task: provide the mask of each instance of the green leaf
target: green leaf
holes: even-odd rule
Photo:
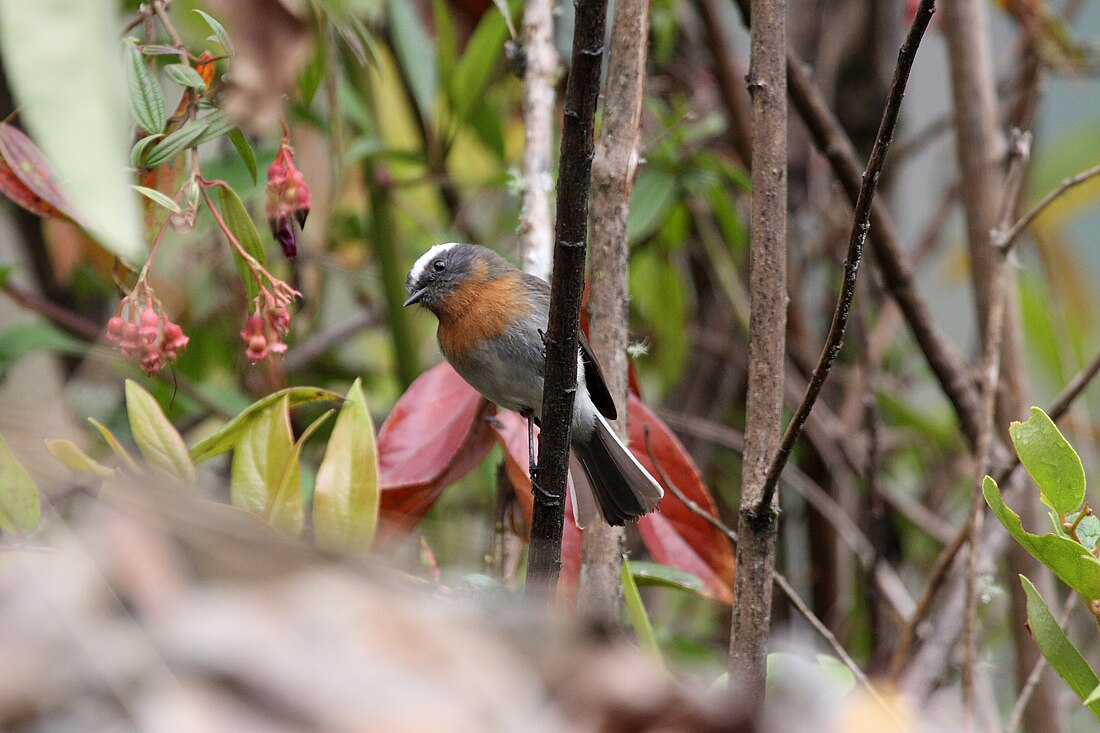
[[[36,351],[45,350],[63,354],[80,355],[88,354],[89,346],[48,323],[42,322],[28,322],[14,325],[0,331],[0,380],[4,377],[9,369],[22,358]]]
[[[301,520],[304,503],[302,488],[300,456],[303,445],[314,432],[333,415],[334,410],[328,410],[310,424],[294,444],[274,490],[270,495],[270,511],[267,515],[268,521],[276,528],[288,528]],[[282,512],[288,509],[289,513],[284,516]],[[300,529],[294,534],[300,534]]]
[[[231,142],[249,171],[253,184],[257,183],[258,177],[258,168],[255,153],[247,137],[237,126],[230,130],[228,135]]]
[[[205,82],[200,74],[193,68],[186,64],[179,63],[164,66],[162,70],[169,79],[183,87],[195,89],[200,93],[204,92],[206,88]]]
[[[625,606],[629,620],[640,646],[649,654],[654,661],[663,666],[663,658],[659,647],[647,612],[641,599],[631,568],[631,562],[624,555],[622,559],[621,574]]]
[[[1026,551],[1052,570],[1061,580],[1089,600],[1100,598],[1100,561],[1081,545],[1068,538],[1053,534],[1035,535],[1025,531],[1018,515],[1005,505],[996,483],[991,477],[986,476],[983,482],[983,495],[994,514],[1013,537]]]
[[[194,145],[198,146],[227,134],[236,126],[229,120],[225,113],[219,110],[212,113],[196,121],[205,124],[205,128],[195,141]]]
[[[209,122],[205,120],[196,120],[176,130],[159,141],[146,157],[145,166],[150,168],[155,167],[171,160],[177,155],[187,149],[196,146],[200,138],[207,130],[209,126]]]
[[[145,260],[146,248],[137,201],[132,196],[126,156],[131,144],[127,92],[120,58],[115,3],[80,0],[0,0],[0,40],[6,74],[20,110],[20,118],[64,185],[77,220],[109,250],[137,264]]]
[[[396,56],[410,87],[414,101],[422,117],[429,121],[433,120],[438,84],[435,62],[435,46],[422,24],[414,4],[401,0],[388,0],[387,5],[390,32]]]
[[[1039,486],[1041,501],[1061,516],[1077,510],[1082,504],[1085,494],[1085,473],[1080,458],[1050,418],[1039,407],[1031,407],[1031,418],[1025,422],[1012,422],[1009,432],[1021,462]]]
[[[41,514],[40,498],[36,485],[11,450],[4,438],[0,435],[0,529],[21,534],[32,531],[38,524]]]
[[[124,42],[126,69],[131,108],[138,123],[149,134],[158,134],[163,132],[167,121],[167,111],[161,87],[147,65],[144,57],[133,38]]]
[[[219,192],[222,217],[233,236],[245,251],[261,265],[266,265],[266,260],[260,236],[248,212],[238,195],[229,186],[220,186]],[[249,266],[236,248],[232,248],[248,303],[252,303],[259,293],[258,285]]]
[[[220,22],[219,22],[207,13],[201,10],[196,9],[192,11],[201,16],[210,27],[214,34],[214,36],[228,55],[232,56],[235,52],[227,32]]]
[[[445,0],[432,0],[434,33],[437,46],[437,56],[439,79],[444,88],[450,88],[458,56],[457,48],[458,44],[456,30],[448,4]]]
[[[1028,625],[1038,647],[1050,665],[1082,700],[1089,700],[1100,682],[1095,673],[1077,649],[1069,640],[1042,597],[1028,578],[1020,574],[1020,580],[1027,597]],[[1100,702],[1091,701],[1088,705],[1093,714],[1100,718]]]
[[[1078,539],[1087,549],[1091,550],[1095,549],[1100,540],[1100,518],[1094,515],[1090,515],[1083,518],[1078,525],[1076,532]]]
[[[230,489],[232,504],[249,510],[268,521],[276,528],[296,536],[301,533],[303,525],[303,511],[300,493],[296,491],[279,497],[279,486],[292,484],[300,475],[297,461],[290,462],[295,447],[289,417],[289,398],[284,395],[249,421],[236,442],[231,467]],[[283,501],[285,505],[275,507],[276,498]]]
[[[143,186],[133,185],[134,190],[138,192],[160,206],[174,213],[182,213],[179,205],[171,198],[157,190]]]
[[[1099,685],[1084,699],[1083,704],[1087,706],[1090,706],[1096,703],[1100,702],[1100,685]]]
[[[643,167],[635,183],[631,196],[631,204],[628,216],[628,239],[633,243],[646,239],[654,233],[666,216],[676,194],[676,183],[673,177],[661,169],[647,167]]]
[[[451,102],[456,119],[460,122],[465,121],[475,106],[484,104],[483,93],[491,74],[503,52],[503,46],[508,37],[508,30],[503,16],[498,12],[489,11],[483,14],[477,28],[466,45],[465,51],[456,66],[450,89]]]
[[[379,507],[378,460],[373,425],[359,379],[350,388],[327,445],[324,457],[318,469],[313,500],[313,516],[314,536],[319,547],[337,550],[366,550],[370,547],[377,524]]]
[[[154,397],[132,380],[126,380],[125,387],[127,411],[134,440],[148,463],[169,476],[180,479],[188,485],[195,484],[195,469],[182,438],[166,417]]]
[[[127,471],[135,475],[141,473],[141,469],[125,448],[113,433],[104,425],[93,418],[88,418],[88,420],[97,430],[114,453],[122,462]]]
[[[259,418],[262,413],[285,397],[291,407],[312,402],[325,401],[339,401],[343,399],[337,394],[323,389],[309,387],[293,387],[278,391],[255,402],[216,432],[195,445],[190,451],[191,459],[197,464],[233,449],[251,422]]]
[[[68,469],[76,473],[91,473],[102,479],[108,479],[117,475],[115,470],[101,464],[90,457],[80,448],[70,440],[58,439],[56,440],[47,440],[45,444],[48,452]]]
[[[658,563],[646,561],[631,561],[629,566],[635,582],[640,586],[660,586],[674,588],[691,592],[706,598],[713,598],[713,595],[699,577],[691,573]]]
[[[136,142],[131,149],[130,154],[130,159],[131,167],[136,169],[145,167],[145,157],[147,150],[151,145],[164,137],[162,133],[143,137]]]

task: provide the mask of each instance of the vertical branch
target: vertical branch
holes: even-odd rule
[[[559,574],[572,414],[577,384],[578,327],[584,280],[589,190],[593,149],[593,129],[604,43],[606,0],[578,0],[570,72],[565,97],[556,212],[556,231],[549,322],[546,337],[546,369],[538,462],[539,482],[535,490],[526,593],[529,598],[547,601],[552,595]]]
[[[627,389],[627,217],[638,157],[637,144],[642,104],[645,91],[648,26],[648,0],[617,0],[614,10],[602,125],[593,160],[590,223],[591,261],[588,304],[590,342],[615,403],[621,407],[615,426],[624,440],[627,434],[626,421]],[[578,607],[585,613],[615,625],[621,617],[621,592],[620,567],[624,529],[596,522],[583,533]]]
[[[786,209],[787,197],[786,0],[751,0],[751,44],[748,86],[752,102],[752,201],[749,279],[750,285],[749,367],[740,515],[741,542],[736,553],[735,599],[731,627],[730,672],[743,681],[749,700],[763,700],[777,521],[777,513],[772,502],[760,508],[768,465],[779,446],[782,412],[786,313]]]
[[[554,137],[554,86],[558,72],[559,57],[553,43],[553,0],[526,0],[523,21],[525,66],[523,82],[524,146],[523,163],[523,202],[519,228],[521,262],[524,271],[549,281],[553,252],[553,222],[550,205],[553,177],[551,165]]]

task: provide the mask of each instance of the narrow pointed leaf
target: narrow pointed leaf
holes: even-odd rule
[[[209,127],[209,121],[205,119],[198,119],[171,133],[159,141],[153,149],[146,155],[145,166],[154,167],[169,161],[177,155],[186,150],[197,145],[200,139]]]
[[[623,556],[621,568],[621,578],[623,590],[625,608],[639,645],[647,652],[654,661],[663,666],[663,658],[650,620],[641,598],[631,570],[631,563]]]
[[[150,70],[143,55],[135,42],[130,39],[124,42],[125,54],[125,65],[131,108],[138,123],[145,131],[151,134],[163,133],[167,120],[167,111],[161,87]]]
[[[4,185],[3,192],[15,202],[41,215],[61,215],[76,220],[74,213],[59,179],[52,166],[32,140],[18,128],[8,123],[0,123],[0,155],[2,166],[9,169],[4,177],[12,176],[24,185],[21,191],[14,182]],[[26,205],[20,195],[47,207],[44,214]]]
[[[1022,463],[1038,485],[1041,501],[1061,515],[1076,511],[1082,504],[1085,494],[1085,476],[1081,459],[1050,418],[1040,408],[1032,407],[1031,416],[1026,422],[1013,422],[1010,427],[1010,435]]]
[[[279,486],[300,482],[300,470],[295,462],[290,462],[294,449],[294,441],[289,418],[289,398],[285,395],[248,422],[236,443],[232,460],[230,480],[231,501],[236,506],[246,509],[271,522],[276,528],[295,536],[301,533],[303,525],[303,512],[300,492],[288,492],[279,497]],[[279,506],[275,505],[277,499],[284,503]]]
[[[461,121],[467,118],[476,105],[483,104],[483,92],[495,67],[503,53],[504,44],[508,37],[507,25],[501,13],[489,11],[483,14],[477,28],[466,45],[464,53],[455,68],[450,94],[456,118]]]
[[[143,186],[135,185],[132,187],[138,192],[160,206],[172,212],[177,214],[181,212],[179,205],[171,198],[157,190]]]
[[[705,598],[713,598],[714,594],[707,587],[699,577],[687,572],[658,563],[646,561],[630,561],[630,570],[633,577],[638,586],[659,586],[678,589],[694,593]]]
[[[1020,580],[1027,598],[1028,626],[1035,641],[1043,655],[1051,666],[1083,701],[1089,700],[1088,707],[1096,717],[1100,719],[1100,702],[1091,700],[1092,694],[1100,682],[1092,668],[1062,630],[1053,614],[1042,597],[1029,579],[1021,575]]]
[[[216,39],[228,55],[232,56],[235,52],[228,34],[222,24],[207,13],[201,10],[196,9],[192,11],[201,16],[210,27],[213,32]]]
[[[88,422],[94,426],[114,453],[122,462],[126,470],[132,474],[139,474],[141,470],[137,463],[126,449],[112,432],[104,425],[93,418],[88,418]]]
[[[255,153],[247,137],[237,126],[229,131],[229,138],[248,170],[254,185],[258,179],[258,168]]]
[[[108,479],[116,476],[116,471],[96,461],[90,457],[72,441],[60,439],[46,441],[47,451],[56,459],[70,470],[76,473],[91,473],[102,479]]]
[[[424,120],[433,120],[438,84],[434,44],[424,28],[414,4],[401,0],[390,0],[387,4],[389,28],[396,56],[407,80],[417,107]]]
[[[228,228],[243,249],[261,265],[266,263],[262,242],[256,227],[239,197],[232,189],[225,186],[219,188],[221,214]],[[252,303],[259,291],[256,281],[244,258],[237,251],[232,247],[248,302]]]
[[[197,90],[200,94],[206,90],[206,84],[201,75],[193,68],[185,64],[170,64],[163,67],[163,71],[168,78],[181,86]]]
[[[372,422],[360,382],[357,378],[350,389],[328,442],[324,457],[318,469],[313,502],[313,516],[314,536],[319,547],[338,550],[364,550],[370,547],[377,524],[379,507],[378,458]]]
[[[4,438],[0,435],[0,529],[22,534],[32,531],[38,524],[41,514],[40,497],[35,483],[11,450]]]
[[[271,394],[255,402],[213,434],[193,446],[190,451],[191,459],[197,464],[232,449],[241,437],[252,421],[259,418],[263,412],[285,397],[290,407],[318,401],[338,401],[342,399],[338,394],[322,389],[310,387],[290,387]]]
[[[127,410],[133,437],[147,462],[167,475],[180,479],[188,485],[195,484],[195,469],[182,438],[164,414],[154,397],[132,380],[127,380],[125,387]]]
[[[145,158],[150,146],[163,138],[163,134],[156,134],[143,137],[133,144],[130,153],[130,159],[131,167],[136,169],[144,167],[147,165]]]
[[[1025,531],[1018,515],[1005,505],[999,489],[992,477],[986,476],[983,482],[983,495],[994,514],[1013,537],[1026,551],[1048,567],[1064,582],[1087,599],[1092,600],[1100,598],[1100,561],[1083,546],[1069,538],[1055,534],[1037,535]]]

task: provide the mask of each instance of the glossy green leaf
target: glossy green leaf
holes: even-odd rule
[[[199,140],[207,130],[209,126],[209,121],[200,119],[187,124],[171,133],[159,141],[146,156],[145,167],[154,167],[170,161],[177,155],[188,149],[197,145]]]
[[[143,55],[132,38],[124,42],[126,71],[131,107],[138,124],[147,132],[151,134],[163,133],[167,121],[167,111],[161,87],[149,68]]]
[[[1054,534],[1036,535],[1025,531],[1018,515],[1005,505],[999,489],[991,477],[986,476],[983,482],[983,495],[994,514],[1013,537],[1024,549],[1049,568],[1064,582],[1087,599],[1091,600],[1100,598],[1100,561],[1084,547],[1071,539]]]
[[[0,435],[0,529],[21,534],[29,532],[35,528],[40,520],[41,510],[40,498],[35,483],[11,450],[4,438]]]
[[[625,606],[630,623],[639,644],[651,657],[657,663],[663,665],[663,658],[651,623],[634,580],[630,561],[624,556],[622,560],[621,573],[621,580],[623,588]]]
[[[296,536],[302,532],[304,518],[301,497],[299,491],[279,493],[280,487],[300,482],[300,469],[296,461],[291,461],[295,445],[289,418],[289,399],[284,395],[249,421],[236,442],[231,465],[230,489],[232,504],[248,510],[267,520],[278,529]],[[275,506],[277,499],[284,504]]]
[[[146,164],[145,157],[151,145],[164,137],[162,134],[156,134],[143,137],[133,144],[130,153],[130,159],[131,167],[136,169],[144,167]]]
[[[477,28],[466,45],[465,50],[455,69],[450,91],[452,108],[458,121],[464,121],[475,106],[484,104],[483,93],[493,71],[503,53],[504,44],[508,37],[507,27],[502,14],[491,10],[483,14]]]
[[[1031,407],[1031,417],[1025,422],[1013,422],[1009,430],[1011,438],[1022,463],[1038,485],[1042,502],[1060,515],[1064,515],[1076,511],[1082,504],[1085,494],[1085,476],[1081,459],[1050,418],[1039,407]]]
[[[1090,700],[1092,694],[1100,682],[1095,673],[1081,654],[1068,638],[1042,597],[1029,579],[1021,575],[1020,580],[1027,598],[1028,626],[1035,641],[1043,655],[1051,666],[1083,701],[1090,699],[1089,709],[1100,719],[1100,702]]]
[[[281,400],[286,398],[290,407],[313,402],[324,401],[338,401],[343,400],[338,394],[318,388],[306,387],[293,387],[278,391],[255,402],[213,434],[196,444],[190,451],[191,459],[197,464],[233,449],[251,422],[259,418],[263,412]]]
[[[149,188],[144,186],[134,185],[132,188],[158,205],[174,213],[182,213],[179,205],[171,198],[156,189]]]
[[[207,13],[201,10],[196,9],[192,11],[201,16],[210,27],[216,39],[228,55],[232,56],[235,52],[228,34],[222,24]]]
[[[81,0],[0,0],[0,45],[3,49],[5,72],[20,111],[20,120],[66,186],[66,193],[79,222],[106,248],[136,264],[145,260],[146,249],[138,204],[128,186],[127,153],[132,142],[124,71],[118,41],[118,19],[116,3]]]
[[[415,5],[404,0],[388,0],[387,7],[390,33],[397,58],[410,87],[414,101],[422,117],[426,120],[433,120],[438,86],[434,43],[423,26]]]
[[[253,183],[255,184],[258,179],[258,169],[257,162],[254,150],[247,137],[238,127],[233,127],[228,134],[229,138],[233,145],[248,170]]]
[[[266,265],[266,260],[261,239],[253,221],[238,195],[230,187],[222,186],[219,191],[221,214],[231,233],[244,250],[261,265]],[[234,247],[232,249],[248,302],[252,302],[259,292],[256,280],[246,261]]]
[[[113,433],[104,425],[93,418],[88,418],[88,420],[97,430],[115,454],[122,462],[126,470],[133,474],[137,474],[142,471],[130,454]]]
[[[117,475],[115,470],[101,464],[90,457],[71,440],[57,439],[55,440],[47,440],[45,444],[48,452],[68,469],[76,473],[91,473],[101,479],[108,479]]]
[[[313,516],[314,536],[319,547],[337,550],[364,550],[370,547],[377,524],[379,507],[378,458],[373,425],[360,382],[357,378],[349,390],[328,442],[325,454],[317,473],[313,502]]]
[[[706,598],[713,598],[713,594],[699,577],[689,572],[651,561],[630,561],[629,566],[635,582],[640,586],[660,586],[674,588],[694,593]]]
[[[204,92],[206,88],[205,82],[200,74],[193,68],[189,65],[180,63],[181,64],[169,64],[164,66],[162,70],[169,79],[183,87],[195,89],[200,93]]]
[[[181,436],[164,414],[155,398],[133,380],[126,380],[125,388],[127,409],[132,435],[146,461],[155,468],[172,477],[180,479],[189,485],[195,484],[195,469]]]

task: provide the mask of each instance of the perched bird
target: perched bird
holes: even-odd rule
[[[544,335],[548,324],[550,289],[547,283],[516,268],[492,250],[479,245],[448,243],[435,245],[415,262],[406,279],[406,289],[410,294],[404,305],[419,304],[438,316],[437,338],[443,353],[455,370],[483,396],[502,408],[516,411],[535,422],[541,419],[545,365]],[[581,333],[572,432],[573,457],[578,460],[585,479],[572,472],[574,516],[581,527],[598,511],[609,525],[622,525],[655,509],[664,491],[628,450],[606,421],[616,417],[616,407],[587,341]]]

